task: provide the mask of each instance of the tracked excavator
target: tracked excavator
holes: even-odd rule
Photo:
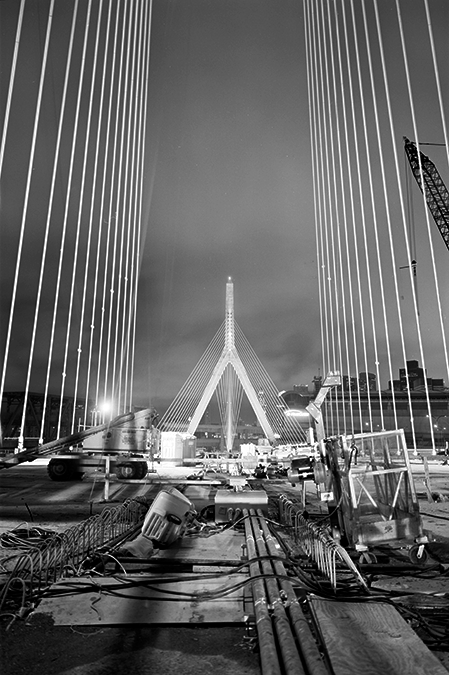
[[[135,413],[128,413],[120,416],[107,423],[91,427],[68,436],[61,438],[0,458],[0,469],[16,466],[25,462],[30,462],[42,457],[50,457],[47,469],[49,477],[55,481],[64,481],[80,479],[88,471],[101,471],[113,473],[120,479],[141,479],[148,473],[148,462],[153,460],[158,448],[158,431],[155,426],[158,416],[155,409],[146,409]]]

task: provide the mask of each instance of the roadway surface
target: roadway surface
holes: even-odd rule
[[[102,473],[86,474],[82,481],[57,482],[49,479],[46,468],[48,460],[40,459],[30,463],[25,463],[16,467],[0,470],[0,533],[25,521],[35,522],[44,527],[53,524],[58,530],[97,513],[109,504],[113,505],[132,498],[149,496],[168,483],[184,482],[199,470],[192,467],[171,467],[155,464],[153,472],[149,472],[144,480],[117,480],[113,475],[107,487]],[[425,527],[431,529],[437,537],[449,538],[449,521],[443,520],[449,516],[449,464],[443,464],[443,458],[434,458],[428,453],[428,465],[429,471],[427,479],[423,462],[412,457],[411,464]],[[209,472],[205,481],[187,481],[193,485],[218,484],[219,475]],[[311,499],[314,494],[314,485],[310,481],[307,485],[307,494]],[[199,510],[206,504],[200,500],[196,505]]]

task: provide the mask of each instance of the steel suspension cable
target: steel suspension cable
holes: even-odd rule
[[[324,204],[324,196],[322,193],[324,182],[323,141],[321,128],[322,124],[319,112],[322,108],[322,101],[319,96],[319,68],[317,52],[318,51],[316,34],[317,30],[315,16],[312,12],[311,19],[312,53],[314,94],[316,103],[315,108],[316,117],[314,126],[316,151],[315,155],[317,163],[318,207],[318,223],[319,241],[321,285],[323,312],[323,321],[324,333],[323,340],[324,344],[323,357],[323,376],[330,368],[330,347],[327,293],[325,252],[326,212]]]
[[[348,284],[351,320],[353,328],[352,335],[353,356],[357,387],[356,385],[358,409],[359,423],[360,429],[362,426],[362,418],[360,389],[358,376],[359,370],[359,366],[357,342],[356,330],[354,293],[350,262],[351,258],[349,239],[349,229],[346,218],[344,224],[345,244],[345,248],[348,266]],[[341,53],[341,44],[339,39],[338,46],[339,64],[342,86],[342,103],[344,134],[346,147],[350,149],[349,124],[347,110],[346,88],[344,87],[343,68],[343,59]],[[353,227],[353,235],[355,232],[355,201],[353,183],[354,185],[352,165],[349,152],[346,152],[346,168],[348,183],[351,220]],[[344,46],[346,57],[346,62],[349,90],[349,108],[352,95],[352,82],[348,33],[344,5],[342,0],[342,11]],[[357,240],[355,237],[354,242],[354,253],[356,260],[356,269],[358,269],[358,249]],[[351,387],[351,380],[349,380],[349,386]],[[359,273],[357,277],[359,280]]]
[[[76,0],[73,8],[71,28],[66,63],[58,126],[54,157],[49,199],[44,237],[44,242],[41,263],[36,306],[33,329],[32,346],[30,350],[30,357],[27,378],[27,382],[26,393],[28,389],[34,350],[34,346],[41,298],[45,266],[46,266],[47,252],[53,206],[58,164],[60,155],[61,139],[66,107],[68,84],[72,58],[74,39],[78,9],[78,0]],[[44,433],[48,396],[49,379],[47,378],[45,383],[42,416],[39,437],[39,442],[44,443]]]
[[[21,0],[18,17],[14,47],[7,98],[4,116],[2,135],[0,147],[0,178],[2,173],[4,157],[11,106],[13,92],[17,67],[17,60],[19,51],[25,4],[25,0]],[[3,394],[3,386],[0,392],[0,401]]]
[[[360,103],[362,118],[364,141],[367,158],[367,168],[373,220],[373,228],[376,246],[377,264],[385,329],[387,337],[387,350],[390,355],[388,337],[388,329],[386,311],[385,296],[383,282],[383,273],[380,252],[379,239],[373,181],[372,164],[368,134],[367,129],[367,121],[365,101],[361,71],[361,60],[357,39],[355,42],[356,48],[357,70],[360,95]],[[379,404],[382,430],[384,427],[384,415],[382,401],[382,391],[377,339],[377,334],[373,302],[373,296],[366,232],[366,225],[364,219],[364,238],[368,280],[371,317],[376,375],[379,393]],[[390,380],[393,381],[393,374],[391,366],[391,358],[390,356],[389,363]],[[351,4],[353,22],[354,28],[356,24],[355,19],[354,8]],[[364,38],[367,42],[367,33]]]
[[[447,344],[444,325],[444,321],[441,303],[441,297],[432,236],[430,225],[430,216],[426,201],[425,188],[422,192],[423,206],[425,214],[429,246],[432,264],[433,276],[435,285],[436,297],[445,361],[447,374],[449,379],[449,362]],[[424,186],[423,168],[421,161],[421,156],[419,148],[419,139],[411,81],[406,47],[401,13],[399,1],[396,0],[396,7],[399,27],[401,40],[401,44],[408,91],[413,128],[416,141],[421,185]],[[428,397],[428,408],[429,422],[432,426],[431,419],[430,401]],[[427,378],[425,378],[425,384],[427,387]],[[423,367],[425,370],[425,363],[423,360]]]
[[[131,52],[131,60],[129,66],[129,85],[128,108],[126,116],[126,144],[123,201],[122,209],[124,226],[122,232],[123,234],[126,228],[126,245],[124,245],[123,278],[121,286],[123,290],[121,317],[121,329],[119,313],[117,315],[117,321],[120,336],[118,401],[122,412],[126,411],[127,388],[129,360],[128,356],[129,342],[125,339],[127,334],[126,324],[130,326],[132,319],[133,304],[131,303],[129,277],[130,258],[134,253],[134,248],[131,252],[132,230],[131,219],[134,170],[133,159],[135,151],[135,139],[131,142],[131,130],[133,117],[137,102],[135,91],[136,80],[135,75],[135,63],[138,41],[136,37],[138,29],[138,8],[136,6],[130,42],[133,46]]]
[[[376,25],[382,70],[386,99],[391,140],[398,191],[404,236],[404,240],[406,247],[408,260],[411,261],[410,252],[410,246],[407,228],[403,192],[400,178],[400,174],[395,137],[394,125],[388,79],[385,58],[378,6],[377,0],[373,0],[376,20]],[[425,370],[425,362],[417,303],[416,293],[414,288],[411,265],[409,267],[410,283],[414,308],[416,329],[421,361]],[[430,414],[430,403],[427,382],[427,378],[424,378],[427,406]],[[434,447],[434,440],[433,425],[430,426],[432,446]],[[411,410],[411,422],[414,436],[414,423],[412,409]],[[407,369],[407,380],[408,378],[408,367]]]
[[[118,228],[119,224],[118,202],[120,197],[115,195],[115,185],[117,190],[117,194],[120,195],[121,164],[121,156],[118,148],[120,124],[120,105],[123,96],[122,91],[123,59],[124,61],[125,45],[126,23],[131,21],[127,16],[128,0],[124,0],[124,4],[118,75],[115,118],[114,123],[114,137],[112,155],[112,170],[110,182],[109,219],[114,219],[112,255],[108,309],[108,323],[106,343],[106,352],[104,373],[103,392],[104,401],[110,399],[111,403],[111,416],[119,413],[119,403],[114,399],[115,391],[115,379],[114,375],[115,365],[113,360],[110,393],[108,398],[110,356],[112,340],[112,327],[114,307],[114,300],[116,277]],[[116,168],[117,162],[119,166],[118,177],[116,177]],[[116,199],[116,206],[112,217],[114,199]]]
[[[48,51],[49,51],[51,32],[53,22],[54,0],[52,0],[48,9],[47,28],[45,36],[44,54],[43,54],[38,96],[34,124],[33,135],[25,196],[25,200],[22,217],[22,224],[20,230],[20,235],[19,254],[17,259],[16,274],[14,280],[13,300],[11,304],[11,320],[13,315],[18,276],[22,250],[23,236],[25,232],[25,225],[28,212],[28,205],[36,144],[44,84],[47,67]],[[35,308],[35,317],[32,334],[26,379],[24,403],[22,413],[22,419],[20,425],[20,431],[18,448],[22,449],[23,443],[27,405],[30,383],[31,372],[36,334],[37,316],[39,313],[39,305],[40,295],[38,292]]]
[[[355,166],[356,179],[355,181],[354,192],[358,189],[360,200],[361,216],[363,223],[364,217],[362,181],[361,177],[360,154],[358,144],[358,129],[355,105],[355,97],[350,59],[350,54],[348,30],[345,11],[343,12],[347,65],[349,92],[349,102],[354,142]],[[352,217],[351,221],[354,246],[354,255],[356,271],[356,277],[358,297],[359,301],[358,305],[362,343],[363,360],[365,368],[365,372],[368,373],[367,349],[367,344],[365,322],[362,297],[363,298],[360,268],[359,247],[359,238],[357,232],[357,220],[355,210],[355,198],[353,194],[353,186],[351,181],[351,205]],[[360,398],[360,384],[358,376],[359,370],[357,362],[356,369],[358,394],[359,404],[360,428],[363,433],[363,423]],[[353,38],[355,46],[357,43],[357,32],[355,24],[353,24],[354,32]],[[358,351],[356,343],[354,343],[354,350]],[[354,330],[354,338],[357,337]]]
[[[125,134],[128,126],[126,116],[126,107],[131,98],[131,94],[129,86],[131,46],[132,42],[133,10],[136,11],[135,5],[131,1],[128,23],[125,71],[125,77],[123,93],[123,100],[120,135],[119,166],[116,205],[116,214],[120,227],[119,255],[117,281],[117,299],[115,313],[115,321],[112,378],[112,392],[115,394],[119,413],[122,411],[121,402],[122,373],[120,368],[122,361],[119,354],[120,330],[120,312],[124,311],[125,300],[122,307],[122,288],[124,281],[124,270],[125,234],[125,214],[128,178],[127,174],[128,168],[129,147],[125,147]],[[125,153],[125,166],[123,172],[123,157]]]
[[[322,0],[321,6],[322,46],[324,65],[325,98],[323,102],[323,111],[325,107],[325,101],[327,101],[327,121],[329,144],[326,140],[326,155],[329,213],[329,222],[331,245],[331,263],[328,263],[332,270],[329,275],[328,291],[329,295],[332,349],[333,360],[331,369],[342,371],[341,336],[339,302],[340,301],[335,250],[335,231],[337,231],[337,239],[339,243],[339,207],[335,163],[335,152],[334,127],[337,121],[333,119],[331,100],[331,90],[329,72],[329,63],[327,43],[324,4]],[[334,416],[332,411],[335,407],[336,433],[340,433],[340,417],[338,413],[338,400],[336,391],[330,391],[330,398],[334,397],[331,407],[331,419],[332,433],[334,433]],[[332,69],[334,64],[334,52],[330,21],[328,12],[328,29],[330,60]],[[330,159],[328,150],[330,144]],[[336,319],[334,320],[334,305]],[[332,186],[333,188],[333,200],[332,197]],[[336,331],[334,326],[336,322]]]
[[[107,157],[109,136],[110,110],[109,105],[106,124],[106,137],[103,155],[103,166],[98,220],[97,241],[93,287],[91,316],[85,393],[84,416],[84,425],[87,425],[87,416],[91,375],[95,325],[97,310],[98,283],[100,267],[100,261],[102,245],[105,186],[107,171]],[[110,2],[108,11],[103,61],[103,65],[99,109],[99,120],[102,120],[107,72],[112,6]],[[97,164],[100,150],[101,126],[99,122],[97,132],[97,140],[95,154],[95,167]],[[94,398],[94,409],[99,410],[98,389]],[[115,48],[118,23],[116,19],[113,59],[113,64],[115,59]],[[110,92],[112,96],[114,73],[113,65],[110,83]],[[99,344],[98,357],[99,363],[101,358],[101,344]],[[93,199],[92,201],[91,218],[93,218]],[[118,19],[118,7],[115,18]],[[93,186],[97,184],[95,178]],[[104,416],[101,421],[104,422]]]
[[[346,264],[344,264],[341,243],[340,227],[338,231],[339,259],[341,270],[340,278],[345,340],[346,364],[346,370],[348,374],[348,396],[350,404],[350,412],[351,428],[354,432],[354,415],[351,376],[351,364],[348,335],[345,284],[348,284],[351,322],[353,329],[353,340],[355,340],[354,328],[355,324],[354,307],[351,271],[349,263],[350,258],[347,205],[343,162],[342,157],[340,129],[340,118],[336,117],[337,138],[341,191],[341,197],[343,229],[346,258]],[[345,139],[346,147],[349,148],[349,140],[346,110],[346,95],[345,80],[343,74],[343,68],[341,42],[336,4],[334,2],[335,35],[337,50],[339,80],[343,118],[343,126],[345,133]],[[352,191],[352,182],[350,166],[347,152],[348,181]],[[356,374],[358,371],[357,352],[354,341],[355,366]],[[335,93],[335,112],[337,116],[339,108],[338,99]],[[343,378],[342,387],[342,405],[344,405],[344,397],[345,383]],[[333,90],[337,92],[336,82]],[[335,79],[335,75],[333,70],[333,82]],[[329,25],[331,28],[331,22],[329,18]],[[360,409],[360,398],[359,400],[359,411]],[[344,421],[346,425],[346,415]],[[348,273],[346,278],[345,271]]]
[[[326,38],[324,34],[324,15],[319,11],[323,9],[323,0],[317,4],[317,49],[319,57],[319,92],[321,97],[322,125],[324,136],[324,161],[322,157],[323,177],[323,203],[328,206],[324,208],[325,248],[325,261],[327,273],[325,292],[328,299],[330,344],[328,349],[329,369],[334,370],[336,366],[335,341],[334,300],[335,286],[332,290],[332,283],[335,279],[335,264],[333,238],[333,225],[331,191],[331,179],[329,146],[333,152],[329,104],[329,89]],[[328,117],[326,117],[326,106],[328,110]]]
[[[224,321],[180,390],[166,412],[162,417],[158,425],[160,429],[165,425],[174,423],[179,424],[179,420],[184,423],[187,415],[192,409],[192,404],[195,409],[201,397],[201,393],[209,380],[215,365],[222,352],[223,348],[225,329]],[[188,402],[189,408],[187,412],[185,411],[186,399]]]
[[[310,7],[307,0],[303,0],[304,18],[304,35],[305,39],[307,86],[308,90],[308,101],[310,136],[312,177],[315,220],[315,238],[317,265],[318,296],[320,323],[321,352],[323,355],[325,350],[324,343],[324,323],[321,281],[320,256],[320,251],[318,231],[318,209],[319,205],[318,196],[318,182],[316,168],[317,163],[316,154],[314,126],[315,112],[315,105],[314,90],[312,86],[312,65],[311,42],[311,30]]]
[[[143,148],[141,141],[141,127],[144,103],[142,92],[144,84],[143,76],[144,72],[143,68],[146,51],[145,39],[147,39],[146,27],[147,3],[142,1],[139,22],[139,41],[137,52],[135,83],[135,99],[133,129],[133,154],[132,158],[133,176],[135,171],[136,179],[131,178],[132,194],[132,207],[130,211],[130,216],[133,224],[132,229],[130,279],[129,302],[129,318],[126,341],[126,365],[125,392],[127,389],[129,401],[127,405],[125,398],[125,408],[132,409],[133,364],[135,351],[137,300],[138,285],[140,270],[140,240],[142,228],[141,219],[141,208],[143,183],[141,173],[143,169],[141,162],[141,156]]]
[[[136,144],[137,132],[137,122],[140,98],[138,94],[140,82],[140,58],[142,46],[142,33],[143,23],[142,19],[143,7],[142,1],[140,4],[140,14],[138,24],[138,43],[136,49],[137,59],[134,55],[135,62],[132,67],[133,73],[135,70],[134,83],[134,98],[135,102],[134,106],[132,126],[132,142],[131,165],[129,209],[129,219],[131,232],[130,250],[131,248],[129,271],[128,275],[129,279],[128,290],[129,288],[129,298],[128,302],[129,308],[127,325],[123,327],[123,337],[126,347],[125,365],[124,398],[123,410],[131,410],[132,392],[128,389],[130,381],[130,355],[131,347],[130,342],[135,304],[134,297],[134,286],[136,253],[137,204],[137,191],[138,181],[137,176],[134,180],[134,173],[137,162],[136,156],[137,152]]]
[[[390,246],[389,248],[394,281],[397,316],[399,324],[402,354],[405,363],[406,357],[405,344],[401,311],[400,309],[399,292],[397,274],[397,266],[395,258],[394,246],[386,175],[383,153],[378,107],[378,100],[375,85],[373,66],[366,14],[366,9],[363,1],[362,6],[367,49],[367,54],[370,78],[377,143],[385,207],[386,211],[386,219]],[[393,381],[392,358],[390,345],[388,320],[385,305],[384,307],[384,322],[386,337],[387,354],[391,381]],[[395,426],[398,427],[397,409],[395,393],[392,387],[392,400]],[[411,405],[410,393],[409,395],[409,404]]]
[[[448,166],[449,168],[449,140],[447,128],[446,117],[442,95],[438,64],[437,60],[432,26],[432,22],[429,7],[428,0],[424,0],[425,11],[432,56],[433,67],[440,111],[440,116],[443,130],[444,142]]]
[[[122,230],[121,249],[121,262],[120,267],[123,271],[122,282],[119,286],[119,295],[123,288],[121,316],[121,326],[117,332],[120,337],[120,347],[118,357],[120,374],[117,395],[121,408],[125,411],[128,393],[129,369],[129,337],[133,318],[134,302],[132,296],[133,286],[129,271],[134,265],[133,260],[136,254],[135,243],[135,222],[131,225],[135,186],[134,175],[135,153],[135,126],[131,122],[136,119],[137,109],[139,98],[136,94],[138,81],[135,73],[136,67],[136,55],[142,40],[136,37],[138,33],[140,34],[142,21],[138,21],[139,15],[136,8],[131,41],[133,45],[131,55],[127,54],[127,60],[129,72],[128,121],[126,125],[126,149],[122,207],[123,221],[126,227],[126,248],[124,244],[124,230]],[[132,141],[131,138],[131,126],[133,126]],[[117,312],[119,306],[120,296],[119,298]]]
[[[323,376],[329,370],[333,369],[335,361],[334,340],[333,299],[331,291],[332,275],[329,248],[329,235],[331,215],[331,208],[329,196],[330,183],[329,172],[328,135],[325,112],[326,108],[326,96],[324,83],[325,77],[324,72],[325,68],[324,64],[321,15],[319,11],[320,3],[316,3],[315,23],[316,89],[316,97],[318,101],[317,110],[321,112],[318,116],[318,125],[320,140],[319,145],[320,151],[318,156],[321,176],[322,226],[321,235],[322,239],[322,290],[324,299],[326,340],[326,364],[323,363]],[[330,407],[331,414],[330,425],[333,433],[333,407]],[[326,406],[330,403],[327,399]]]
[[[138,301],[138,283],[142,262],[142,255],[146,222],[144,229],[143,197],[144,189],[143,185],[145,164],[145,154],[143,150],[146,140],[146,127],[150,58],[152,15],[152,1],[145,0],[144,27],[140,93],[141,101],[139,109],[138,157],[137,161],[139,169],[137,208],[137,232],[136,255],[137,264],[135,268],[134,289],[134,310],[131,343],[132,347],[130,377],[130,392],[134,391],[134,372]]]
[[[239,354],[248,374],[250,380],[255,390],[263,390],[267,408],[267,415],[271,425],[275,430],[280,431],[284,426],[285,421],[284,416],[287,407],[279,396],[279,392],[274,383],[237,323],[235,323],[236,342]],[[305,438],[305,433],[300,423],[293,424],[295,430],[303,438]]]
[[[74,166],[75,151],[80,112],[82,90],[85,70],[85,65],[92,0],[89,0],[86,17],[80,71],[74,124],[73,129],[68,181],[63,223],[56,290],[52,326],[50,348],[48,363],[47,377],[49,377],[51,360],[52,360],[56,324],[57,310],[61,285],[62,267],[66,234],[67,230],[68,214]],[[66,331],[66,345],[62,375],[59,411],[56,435],[60,436],[61,425],[63,409],[63,397],[65,384],[68,346],[68,341],[70,330],[70,308]],[[73,296],[70,303],[73,304]]]
[[[115,90],[116,67],[118,44],[118,33],[120,22],[121,0],[118,0],[116,6],[114,36],[113,42],[107,119],[106,128],[104,160],[105,168],[103,175],[99,218],[103,224],[107,181],[109,176],[110,191],[106,222],[107,228],[104,256],[100,327],[98,339],[98,350],[94,401],[97,408],[100,398],[101,377],[103,358],[103,347],[105,340],[107,352],[109,343],[104,337],[107,307],[106,299],[109,276],[111,240],[113,236],[113,229],[112,222],[116,220],[112,215],[112,204],[114,192],[116,160],[117,130],[113,135],[112,146],[110,150],[111,125],[114,100],[114,92],[116,91],[115,100],[120,101],[121,68],[119,69],[118,82]],[[103,402],[107,405],[107,372],[108,368],[106,357],[105,362],[103,381]],[[109,416],[111,420],[116,411],[111,400],[109,406]],[[126,12],[126,6],[123,6],[123,19]],[[88,391],[86,391],[86,401],[88,396]],[[110,163],[112,165],[108,173]],[[111,160],[108,159],[111,154]]]
[[[86,250],[84,262],[84,275],[79,326],[77,355],[75,373],[74,393],[73,397],[74,401],[72,416],[72,434],[75,429],[76,401],[77,400],[83,338],[84,321],[86,309],[86,300],[90,263],[90,256],[93,222],[93,210],[95,201],[98,160],[98,146],[101,124],[102,107],[99,111],[97,138],[97,145],[94,162],[90,210],[88,225]],[[94,94],[96,86],[96,79],[99,44],[103,5],[103,0],[99,0],[91,79],[91,83],[84,154],[80,200],[77,228],[77,239],[82,226],[82,216],[86,174],[89,151]],[[74,293],[77,260],[75,256],[73,267],[71,299]],[[69,314],[69,322],[71,319],[71,314]],[[78,240],[76,250],[78,252]]]
[[[340,277],[339,279],[341,291],[342,314],[345,356],[346,360],[344,365],[343,358],[340,331],[339,326],[339,351],[340,371],[342,375],[346,367],[346,371],[349,376],[350,368],[349,347],[347,322],[344,265],[343,260],[341,234],[341,225],[339,217],[339,201],[335,177],[335,194],[336,210],[338,221],[337,232],[338,254],[338,261],[340,269]],[[347,219],[346,201],[342,155],[342,149],[340,129],[340,121],[337,82],[334,49],[331,49],[331,57],[332,85],[335,115],[335,120],[338,166],[340,178],[341,206],[343,224]],[[348,385],[348,394],[351,424],[352,431],[354,431],[354,427],[352,401],[352,389]],[[341,66],[339,47],[338,21],[336,3],[334,5],[337,45],[337,54]],[[332,29],[332,20],[328,3],[328,21],[330,41],[333,46],[335,40]],[[341,409],[345,410],[346,393],[344,383],[342,381],[341,394]],[[344,433],[347,434],[346,414],[343,414],[343,421]],[[341,86],[343,87],[343,80],[341,80]]]
[[[361,167],[359,153],[357,153],[357,171],[359,190],[362,228],[369,302],[375,364],[378,389],[379,387],[380,407],[382,411],[381,396],[381,385],[377,339],[377,334],[374,310],[370,260],[368,250],[366,215],[364,204]],[[366,154],[366,163],[368,174],[368,181],[370,189],[370,193],[373,199],[372,175],[371,166],[371,157],[369,149],[369,142],[367,132],[366,115],[362,77],[361,70],[361,60],[358,42],[357,27],[353,0],[351,0],[351,11],[353,30],[355,35],[354,39],[357,73],[359,96],[360,94],[360,107],[362,119],[363,137],[363,143]],[[367,385],[367,398],[368,402],[370,431],[373,432],[372,421],[372,410],[370,392],[370,387]],[[364,353],[367,383],[368,381],[368,373],[367,352],[365,346]],[[355,138],[359,136],[355,124],[355,113],[353,109],[354,131]],[[364,322],[362,335],[364,347],[366,342],[366,337],[364,333]],[[363,312],[362,299],[360,295],[360,312]]]
[[[3,396],[5,378],[9,354],[12,328],[15,310],[17,292],[19,275],[21,265],[23,245],[28,210],[29,196],[30,192],[38,128],[40,117],[43,90],[46,71],[49,44],[51,33],[54,5],[54,0],[52,0],[49,7],[45,40],[36,105],[28,168],[20,230],[18,248],[17,258],[14,275],[13,288],[7,332],[4,361],[0,390],[1,395]],[[21,449],[23,442],[24,425],[22,423],[19,441],[19,449]],[[19,15],[20,25],[22,21],[21,16]],[[26,411],[26,403],[23,410]]]

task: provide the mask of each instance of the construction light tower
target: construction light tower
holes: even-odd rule
[[[239,355],[235,343],[234,290],[232,278],[228,277],[226,288],[225,342],[223,350],[203,393],[189,424],[187,432],[193,435],[197,428],[214,393],[222,378],[226,378],[226,395],[225,418],[223,426],[227,451],[231,451],[238,421],[233,413],[235,408],[234,403],[235,389],[232,384],[231,369],[234,371],[256,415],[257,419],[267,438],[271,443],[275,443],[276,438],[262,405]]]

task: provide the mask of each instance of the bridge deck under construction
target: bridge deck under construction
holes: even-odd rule
[[[240,632],[244,663],[247,673],[304,673],[308,675],[360,673],[362,669],[370,673],[421,673],[441,675],[448,672],[440,652],[433,653],[401,607],[395,606],[398,596],[370,587],[368,594],[352,571],[340,566],[337,571],[337,588],[333,588],[284,525],[276,524],[275,503],[281,493],[300,505],[300,491],[283,480],[253,482],[253,489],[267,491],[270,508],[269,515],[252,508],[245,511],[243,521],[235,526],[214,528],[213,523],[202,531],[193,532],[147,559],[122,557],[119,543],[113,548],[99,547],[103,560],[93,558],[92,569],[76,574],[73,570],[44,589],[25,626],[17,627],[17,620],[7,633],[13,635],[15,630],[33,635],[33,627],[51,625],[50,633],[105,631],[157,631],[171,631],[172,635],[196,627],[195,640],[201,641],[216,630]],[[95,485],[88,480],[63,486],[41,482],[51,491],[39,497],[39,479],[31,486],[22,484],[21,475],[37,469],[29,468],[9,471],[3,483],[2,495],[5,505],[3,527],[26,513],[48,526],[57,513],[71,512],[76,520],[75,507],[94,514],[101,508],[114,508],[133,494],[140,498],[154,496],[162,487],[175,483],[198,501],[200,511],[209,507],[222,477],[213,473],[207,481],[188,480],[175,476],[136,482],[111,482],[110,505],[102,503],[101,482]],[[409,602],[410,615],[415,615],[418,607],[425,612],[447,614],[447,600],[435,596],[447,582],[444,574],[436,573],[433,559],[421,589],[415,589]],[[398,576],[401,559],[390,562],[382,551],[377,564],[362,570],[362,575],[392,583],[400,597],[416,572],[406,559],[402,558],[402,573]],[[306,500],[311,519],[324,517],[323,508],[310,485]],[[89,507],[84,500],[89,490],[92,499]],[[44,466],[37,471],[44,482]],[[63,493],[73,499],[61,503]],[[428,599],[424,609],[422,597],[425,591]],[[232,663],[233,672],[239,673],[239,665]],[[49,514],[48,505],[52,504],[53,516]],[[197,673],[202,668],[200,659],[197,664]],[[4,645],[14,644],[12,637]]]

